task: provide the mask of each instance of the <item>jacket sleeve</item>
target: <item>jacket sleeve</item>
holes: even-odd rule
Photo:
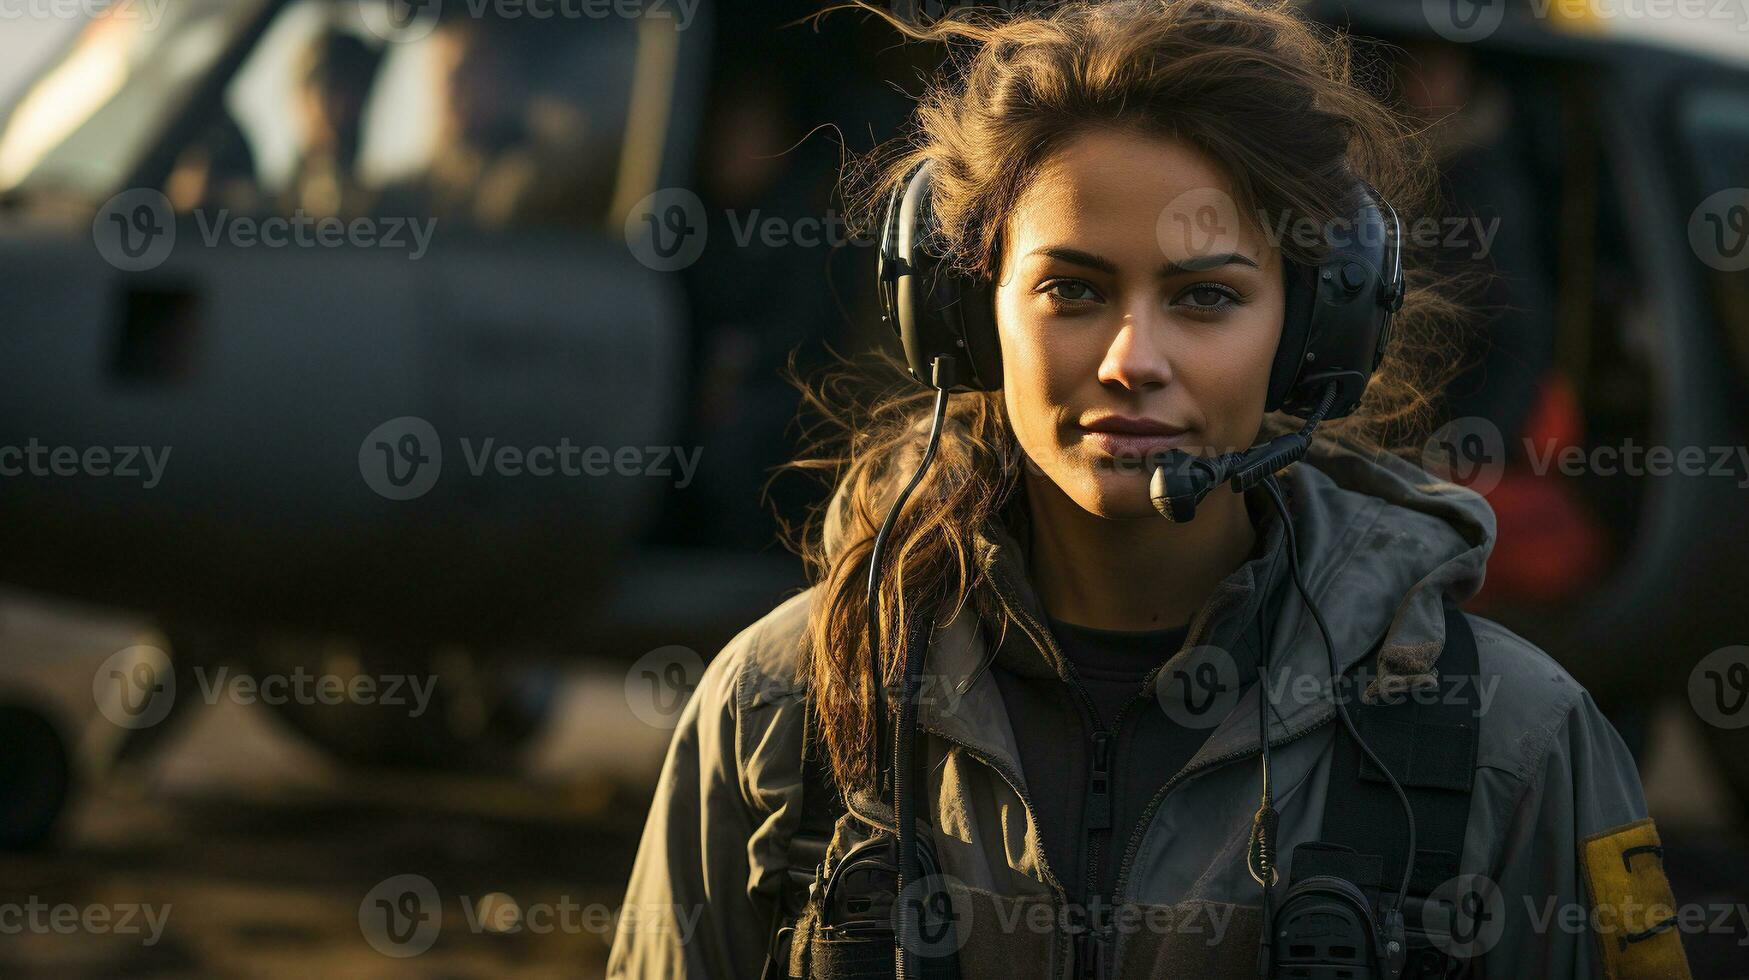
[[[1502,930],[1481,961],[1485,978],[1687,978],[1679,930],[1671,928],[1634,940],[1634,935],[1674,914],[1670,894],[1636,766],[1622,739],[1582,689],[1551,737],[1506,825],[1503,849],[1496,874]],[[1483,921],[1472,928],[1485,938],[1488,928]]]
[[[607,968],[608,978],[757,978],[762,969],[776,909],[776,879],[761,856],[774,851],[764,832],[772,816],[768,802],[750,791],[740,753],[743,730],[745,668],[756,625],[736,638],[709,664],[679,718],[647,818],[617,925]]]

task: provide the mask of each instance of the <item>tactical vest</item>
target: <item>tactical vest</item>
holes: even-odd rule
[[[1452,920],[1451,896],[1434,894],[1457,876],[1469,814],[1479,729],[1478,653],[1473,633],[1461,610],[1446,597],[1446,647],[1440,658],[1437,696],[1430,690],[1377,703],[1362,702],[1358,694],[1377,671],[1377,647],[1344,675],[1341,682],[1349,715],[1359,733],[1401,785],[1416,816],[1417,851],[1407,893],[1408,957],[1403,980],[1449,980],[1470,975],[1469,961],[1459,956],[1466,938]],[[803,810],[799,827],[788,846],[788,866],[762,980],[886,980],[892,976],[892,933],[847,937],[819,927],[828,874],[825,861],[837,821],[846,811],[813,738],[803,737]],[[1332,874],[1357,884],[1377,913],[1381,900],[1394,899],[1406,858],[1406,830],[1400,806],[1384,775],[1373,766],[1344,726],[1333,720],[1335,739],[1320,840],[1295,848],[1290,885],[1314,874]],[[1338,970],[1360,950],[1332,949],[1314,951]],[[955,976],[955,964],[924,960],[924,975],[931,978]],[[1289,973],[1277,963],[1277,975],[1336,976],[1344,973]]]

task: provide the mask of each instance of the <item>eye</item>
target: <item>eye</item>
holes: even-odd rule
[[[1218,313],[1240,304],[1245,300],[1238,292],[1223,284],[1211,282],[1204,282],[1192,286],[1180,294],[1180,299],[1191,301],[1184,304],[1188,309],[1202,313]]]
[[[1037,291],[1060,303],[1073,303],[1096,302],[1102,298],[1085,280],[1061,278],[1047,280],[1038,287]]]

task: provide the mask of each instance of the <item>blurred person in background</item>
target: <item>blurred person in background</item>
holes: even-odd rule
[[[571,53],[565,32],[542,31],[540,23],[457,16],[444,20],[430,37],[435,88],[441,93],[436,149],[426,170],[384,190],[381,212],[429,216],[488,231],[519,227],[575,227],[595,225],[602,219],[617,162],[611,145],[592,134],[587,109],[540,87],[544,66]]]
[[[373,195],[359,182],[358,165],[364,107],[383,56],[354,33],[328,29],[318,34],[303,52],[298,69],[295,114],[302,124],[303,143],[279,211],[287,215],[300,210],[314,217],[338,216],[351,217],[369,212]]]

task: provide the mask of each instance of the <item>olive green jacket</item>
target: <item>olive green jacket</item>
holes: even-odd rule
[[[1486,900],[1474,918],[1457,920],[1485,978],[1602,977],[1607,949],[1619,976],[1687,976],[1677,933],[1670,929],[1627,941],[1663,916],[1643,909],[1648,896],[1670,899],[1657,859],[1633,858],[1632,843],[1654,836],[1633,759],[1586,692],[1547,654],[1496,623],[1470,616],[1479,652],[1482,709],[1470,815],[1460,868]],[[787,846],[801,816],[804,693],[795,676],[814,588],[786,601],[734,638],[709,665],[678,723],[645,827],[609,960],[608,977],[758,977],[763,964],[786,868]],[[1072,937],[1061,916],[1065,895],[1041,848],[1029,800],[1053,790],[1051,774],[1022,772],[1004,704],[985,661],[1066,676],[1014,538],[996,526],[984,534],[979,557],[1004,607],[1018,625],[993,652],[969,604],[931,642],[920,720],[927,757],[931,838],[954,902],[964,978],[1057,978],[1069,975]],[[1496,524],[1486,501],[1399,460],[1320,449],[1285,475],[1306,584],[1325,614],[1343,670],[1379,643],[1381,682],[1412,685],[1436,670],[1444,641],[1443,593],[1465,601],[1480,587]],[[1247,839],[1259,793],[1258,690],[1250,684],[1185,768],[1163,780],[1152,810],[1122,846],[1113,977],[1251,977],[1256,972],[1261,893],[1245,865]],[[1272,606],[1271,674],[1305,682],[1281,683],[1269,732],[1283,883],[1289,879],[1294,846],[1320,837],[1334,729],[1326,652],[1314,621],[1291,588]],[[1223,582],[1192,621],[1184,646],[1165,667],[1235,637],[1268,589],[1251,561]],[[890,810],[879,801],[854,795],[848,805],[866,821],[890,827]],[[856,820],[840,819],[831,858],[859,838]],[[1607,860],[1630,869],[1611,878],[1603,867]]]

